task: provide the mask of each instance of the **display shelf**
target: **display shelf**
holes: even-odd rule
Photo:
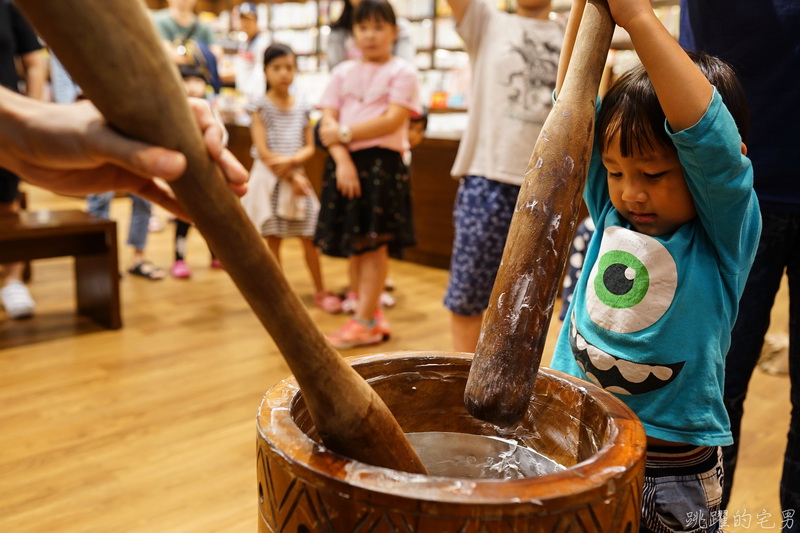
[[[457,32],[452,12],[446,0],[390,0],[398,16],[408,20],[412,41],[416,49],[415,63],[420,73],[423,103],[432,109],[448,111],[464,109],[468,106],[470,75],[469,57]],[[316,74],[325,76],[328,71],[326,52],[331,24],[338,19],[344,9],[344,0],[322,0],[288,1],[269,0],[263,3],[266,20],[265,29],[271,33],[273,40],[286,43],[296,52],[301,77]],[[667,29],[677,36],[678,26],[678,0],[650,0]],[[631,49],[629,39],[624,31],[617,29],[611,46],[618,51]],[[564,17],[571,7],[572,0],[552,0],[553,16]],[[514,12],[517,0],[488,0],[494,2],[498,9]]]

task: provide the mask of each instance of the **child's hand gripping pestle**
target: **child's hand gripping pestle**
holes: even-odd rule
[[[21,0],[17,2],[89,98],[113,126],[130,137],[183,152],[189,161],[185,175],[171,184],[176,195],[276,343],[300,385],[314,423],[326,447],[341,454],[370,464],[423,474],[426,470],[385,404],[372,389],[326,341],[287,282],[263,240],[228,187],[221,171],[206,153],[200,130],[191,111],[176,67],[172,63],[141,0],[105,0],[99,3],[86,0]]]
[[[558,289],[558,284],[575,230],[591,154],[597,94],[614,27],[606,0],[589,0],[582,18],[564,84],[536,142],[517,201],[501,263],[493,289],[465,391],[465,401],[468,411],[475,417],[504,427],[523,419],[529,405]]]

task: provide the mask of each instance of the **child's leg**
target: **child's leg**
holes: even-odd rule
[[[476,349],[482,327],[483,313],[475,315],[461,315],[453,312],[451,315],[451,330],[453,346],[454,351],[459,352],[473,353]]]
[[[272,236],[265,237],[268,247],[275,258],[279,265],[281,264],[280,257],[280,252],[281,238]]]
[[[325,290],[324,285],[320,260],[320,253],[312,238],[301,238],[304,249],[306,263],[311,274],[315,287],[314,304],[325,311],[332,314],[336,314],[342,312],[342,302],[340,298],[328,290]]]
[[[191,277],[191,271],[184,261],[187,247],[187,237],[190,225],[189,223],[176,217],[175,222],[176,226],[175,235],[175,260],[173,265],[170,270],[171,275],[178,279],[187,279]]]
[[[189,223],[180,219],[176,219],[175,246],[175,261],[183,261],[185,258],[187,243],[187,237],[190,226]]]
[[[356,318],[364,322],[371,322],[375,317],[379,299],[384,286],[388,264],[388,248],[384,245],[377,249],[359,255],[358,270],[358,291],[359,297]]]
[[[348,273],[349,273],[349,292],[356,294],[358,293],[359,277],[359,263],[358,258],[361,256],[353,256],[351,260]]]
[[[349,313],[355,313],[358,303],[359,268],[360,260],[360,256],[351,256],[348,268],[348,286],[342,304],[342,311]]]
[[[315,288],[315,292],[320,292],[324,290],[324,286],[322,277],[319,253],[311,238],[301,238],[301,240],[303,247],[306,265],[311,275]]]
[[[110,203],[114,196],[114,191],[98,194],[91,194],[87,196],[87,212],[92,215],[102,218],[108,219],[110,211]]]
[[[138,196],[131,194],[132,204],[132,209],[130,225],[127,244],[132,247],[133,251],[131,266],[128,270],[131,273],[152,280],[159,280],[164,278],[166,274],[163,270],[153,265],[145,259],[144,253],[146,246],[148,234],[148,225],[151,212],[152,204],[148,201]]]

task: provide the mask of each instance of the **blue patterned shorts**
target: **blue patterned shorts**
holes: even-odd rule
[[[444,300],[445,307],[455,314],[473,316],[481,314],[487,307],[502,255],[520,187],[487,179],[479,176],[464,176],[458,189],[454,207],[455,235],[450,266],[450,277]]]

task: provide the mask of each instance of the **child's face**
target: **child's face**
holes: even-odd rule
[[[697,213],[692,196],[687,186],[682,167],[676,152],[660,145],[656,149],[643,153],[637,153],[632,157],[622,157],[618,133],[608,143],[607,151],[602,154],[602,160],[608,172],[608,180],[609,192],[612,203],[624,218],[630,222],[636,231],[651,236],[658,236],[672,233],[685,223],[695,218]]]
[[[248,38],[253,38],[258,32],[258,22],[256,17],[250,14],[240,17],[240,30],[247,34]]]
[[[276,58],[269,62],[265,68],[265,74],[267,82],[271,88],[281,91],[288,91],[293,81],[296,71],[296,60],[294,54],[288,54]]]
[[[353,34],[356,44],[361,51],[365,60],[372,62],[384,62],[391,58],[393,45],[397,37],[398,27],[382,19],[372,18],[354,24],[353,30]]]
[[[188,96],[198,98],[204,98],[206,90],[206,83],[204,79],[194,77],[184,78],[184,84]]]
[[[425,128],[423,122],[409,122],[408,137],[410,148],[413,148],[419,145],[422,141],[424,137],[424,132]]]

